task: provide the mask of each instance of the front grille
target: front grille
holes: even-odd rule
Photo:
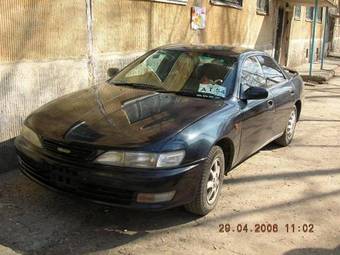
[[[58,186],[68,187],[73,189],[78,187],[79,182],[77,179],[79,176],[79,172],[66,166],[60,165],[52,165],[45,162],[37,162],[21,154],[19,162],[23,169],[31,175],[40,181],[47,183],[52,183]]]
[[[20,165],[24,173],[44,184],[53,188],[63,191],[75,193],[85,198],[109,203],[127,205],[133,201],[135,192],[131,191],[95,184],[91,182],[91,177],[86,174],[86,173],[72,167],[60,165],[54,165],[43,162],[37,162],[23,155],[20,155],[19,160]]]
[[[49,151],[62,155],[66,157],[77,159],[93,159],[96,155],[97,151],[95,150],[90,149],[79,146],[81,145],[67,144],[55,141],[44,139],[43,142],[43,147]]]

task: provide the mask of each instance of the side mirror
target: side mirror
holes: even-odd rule
[[[107,70],[107,74],[109,78],[114,78],[112,77],[116,76],[119,71],[119,69],[117,68],[110,68]]]
[[[244,93],[244,99],[255,100],[262,99],[266,99],[268,96],[268,92],[265,88],[257,87],[249,87]]]

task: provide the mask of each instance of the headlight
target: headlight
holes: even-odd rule
[[[182,161],[185,155],[185,151],[179,151],[157,154],[155,153],[137,152],[110,151],[99,156],[96,160],[97,163],[108,165],[119,166],[131,167],[142,168],[170,167],[178,166]]]
[[[22,136],[28,141],[34,145],[40,148],[42,148],[42,145],[38,136],[35,132],[26,126],[24,125],[22,128],[21,132],[21,136]]]
[[[159,154],[158,160],[157,163],[157,167],[171,167],[179,165],[182,161],[185,155],[185,152],[183,151],[174,151],[176,152],[171,152]]]

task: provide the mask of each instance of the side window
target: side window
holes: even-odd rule
[[[277,65],[270,57],[264,56],[258,56],[258,59],[262,67],[264,75],[267,80],[267,87],[270,87],[278,83],[280,83],[286,80],[285,76]]]
[[[242,93],[250,87],[265,87],[265,79],[261,66],[255,57],[248,57],[243,64],[242,70],[241,73],[241,82],[242,88],[241,86]]]

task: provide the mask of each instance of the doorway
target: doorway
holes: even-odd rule
[[[328,52],[333,51],[333,41],[334,35],[335,23],[336,21],[334,17],[330,16],[328,26],[329,35],[328,40],[329,45],[328,46]]]
[[[277,26],[275,42],[275,54],[274,56],[277,62],[284,66],[287,65],[288,55],[288,51],[290,35],[290,19],[291,14],[288,10],[288,7],[287,9],[283,7],[279,7],[277,18]]]
[[[284,20],[284,10],[281,6],[278,11],[277,22],[276,36],[275,43],[275,53],[274,57],[277,62],[280,62],[281,49],[282,39],[283,30]]]

